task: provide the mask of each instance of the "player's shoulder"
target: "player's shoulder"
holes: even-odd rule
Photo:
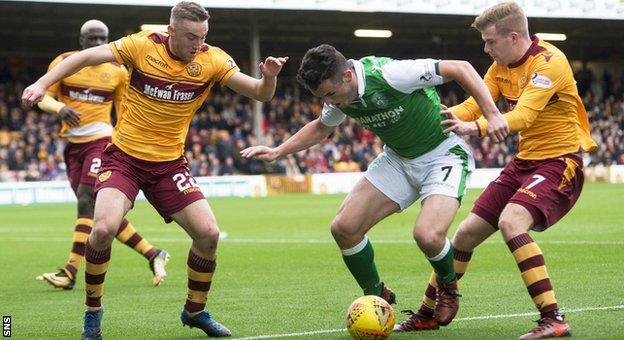
[[[543,65],[556,66],[562,64],[568,64],[567,58],[563,52],[555,46],[548,42],[543,40],[539,40],[535,45],[535,51],[533,60],[535,65]]]
[[[232,67],[236,66],[236,65],[233,59],[227,52],[220,48],[216,46],[211,45],[204,43],[200,48],[200,49],[194,60],[194,61],[205,64],[211,64],[217,62],[226,62]]]

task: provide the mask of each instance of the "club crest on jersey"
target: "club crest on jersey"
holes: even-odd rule
[[[107,83],[111,81],[111,74],[106,72],[104,72],[100,74],[100,81],[103,83]]]
[[[104,172],[100,174],[99,174],[98,178],[99,182],[104,182],[108,180],[111,176],[113,171],[109,170]]]
[[[384,94],[378,92],[373,94],[371,99],[373,103],[376,107],[381,108],[387,107],[388,103],[388,101]]]
[[[527,78],[525,74],[524,74],[522,75],[521,75],[518,81],[518,84],[519,88],[524,88],[527,84]]]
[[[186,70],[188,74],[192,77],[196,77],[200,75],[202,71],[202,67],[199,63],[193,62],[192,62],[186,66]]]
[[[236,62],[235,64],[234,60],[230,59],[226,62],[229,68],[233,68],[236,67]]]

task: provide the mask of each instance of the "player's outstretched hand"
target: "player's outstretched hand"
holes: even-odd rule
[[[240,152],[241,156],[245,158],[254,158],[265,161],[273,161],[278,158],[278,154],[276,148],[270,148],[266,146],[253,146],[245,149]]]
[[[21,100],[23,105],[30,107],[42,100],[44,96],[46,91],[45,87],[36,82],[32,84],[25,89],[24,89]]]
[[[267,57],[265,61],[260,63],[259,66],[263,76],[268,77],[275,77],[279,74],[281,70],[283,65],[288,61],[288,57]]]
[[[79,126],[81,117],[81,113],[72,108],[67,105],[65,105],[59,112],[59,114],[60,118],[64,121],[71,127],[75,127]]]
[[[506,120],[501,113],[492,118],[488,119],[487,133],[493,141],[497,142],[503,142],[505,138],[509,132],[509,128],[508,124]]]
[[[476,123],[474,122],[465,122],[457,118],[450,110],[446,109],[441,111],[440,113],[443,117],[448,119],[443,119],[440,124],[444,127],[444,133],[453,132],[458,135],[464,136],[467,135],[478,135],[479,131]]]

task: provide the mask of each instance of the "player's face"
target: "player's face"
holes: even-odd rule
[[[108,37],[107,32],[101,29],[92,29],[83,35],[80,36],[80,44],[82,49],[86,49],[92,47],[98,46],[103,44],[108,43]]]
[[[484,44],[484,52],[488,54],[498,65],[506,66],[514,62],[513,57],[513,49],[514,45],[513,32],[505,35],[499,34],[493,24],[484,29],[481,33]]]
[[[200,50],[203,43],[208,32],[208,21],[197,22],[186,20],[179,20],[171,24],[168,29],[170,37],[170,42],[173,53],[179,58],[186,62],[192,61]]]
[[[335,79],[326,79],[319,85],[317,89],[311,92],[316,96],[322,98],[324,102],[339,107],[344,107],[349,105],[357,98],[357,85],[355,79],[353,70],[348,69],[343,72],[342,78],[336,82]]]

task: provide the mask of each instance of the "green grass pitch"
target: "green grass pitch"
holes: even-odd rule
[[[329,225],[344,195],[287,195],[265,198],[231,198],[210,200],[222,230],[229,235],[219,245],[217,270],[209,296],[208,307],[216,319],[229,327],[235,337],[349,339],[344,323],[347,306],[362,293],[344,265],[329,232]],[[531,233],[544,252],[557,297],[577,339],[601,338],[624,339],[624,298],[622,257],[624,253],[624,185],[588,183],[576,207],[562,221],[545,233]],[[0,314],[12,316],[12,337],[17,338],[78,338],[81,332],[84,296],[83,266],[74,291],[55,290],[34,277],[63,265],[70,249],[75,210],[73,203],[24,206],[0,206]],[[186,260],[190,240],[176,224],[165,225],[151,206],[141,200],[128,216],[141,233],[153,244],[169,251],[172,255],[166,280],[159,288],[151,287],[151,273],[144,259],[123,245],[115,243],[105,285],[103,333],[106,338],[143,339],[187,339],[205,337],[200,330],[183,328],[178,318],[186,295]],[[460,287],[463,297],[456,321],[438,331],[392,336],[396,338],[469,339],[513,339],[532,328],[537,317],[512,257],[497,233],[477,250]],[[411,229],[419,208],[418,204],[404,212],[390,217],[374,228],[369,236],[375,248],[377,264],[382,278],[397,294],[399,303],[395,308],[398,320],[405,318],[397,311],[418,308],[431,268],[411,238]],[[467,213],[480,190],[471,190],[450,233]]]

